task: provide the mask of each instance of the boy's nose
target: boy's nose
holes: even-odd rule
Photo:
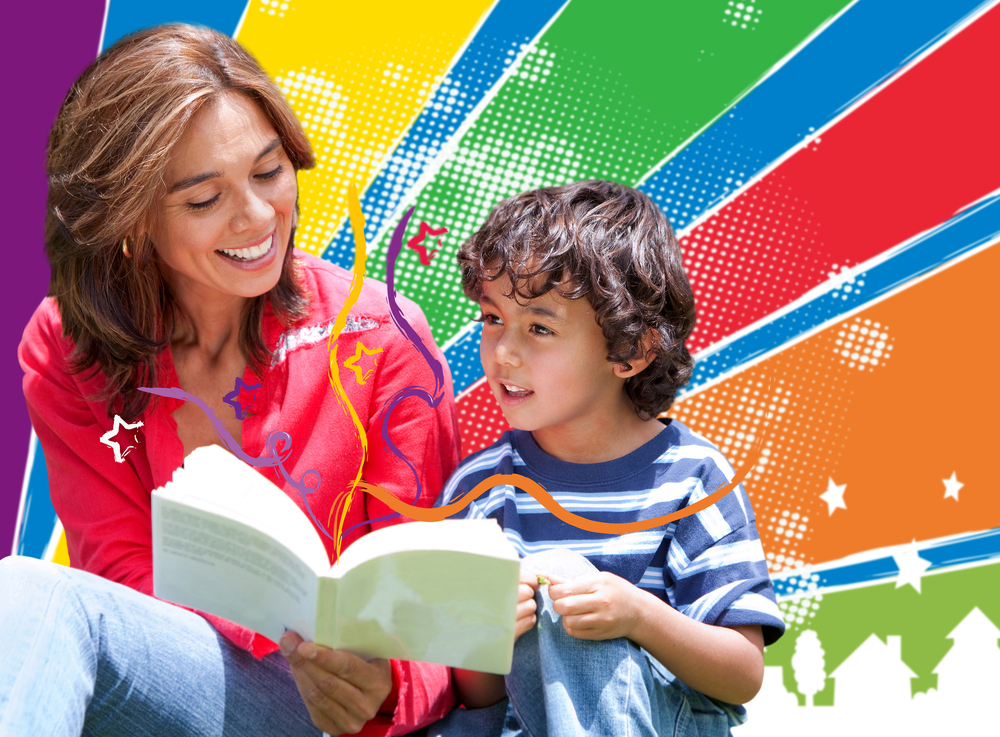
[[[497,342],[494,351],[494,360],[499,364],[516,366],[520,365],[520,360],[518,352],[510,339],[506,337]]]

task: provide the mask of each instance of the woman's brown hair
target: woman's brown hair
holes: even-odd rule
[[[47,152],[48,200],[45,229],[45,250],[51,266],[50,294],[59,305],[64,334],[75,342],[69,365],[73,372],[102,371],[108,382],[98,398],[106,403],[108,415],[119,412],[128,420],[143,413],[151,395],[135,390],[141,385],[155,385],[156,357],[168,343],[173,327],[184,318],[160,275],[154,244],[150,237],[159,198],[164,194],[163,172],[193,115],[207,102],[225,93],[242,93],[257,103],[278,133],[295,170],[312,168],[315,161],[305,134],[279,89],[247,51],[226,35],[206,28],[177,24],[146,29],[119,40],[92,63],[69,90],[50,134]],[[270,356],[262,335],[262,313],[268,299],[278,319],[288,326],[306,315],[309,303],[292,255],[293,228],[278,284],[268,293],[248,300],[241,319],[240,348],[250,367],[259,375]],[[131,258],[124,254],[121,243],[126,237]]]
[[[587,298],[606,339],[607,360],[630,368],[629,361],[652,349],[657,355],[644,370],[626,380],[624,389],[638,415],[646,420],[668,410],[681,387],[688,382],[695,364],[685,344],[695,325],[695,301],[683,267],[681,250],[666,217],[643,192],[616,183],[594,180],[522,193],[497,204],[484,224],[458,252],[466,297],[479,301],[483,282],[509,277],[514,298],[534,299],[552,290],[566,299]]]

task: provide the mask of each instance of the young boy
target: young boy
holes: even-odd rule
[[[460,250],[464,292],[482,308],[481,358],[485,376],[512,429],[489,448],[465,459],[446,486],[438,504],[453,502],[490,475],[517,473],[537,481],[568,511],[601,522],[626,523],[668,515],[710,494],[733,478],[733,469],[713,445],[675,420],[658,420],[691,374],[693,361],[684,344],[695,323],[694,301],[674,235],[662,212],[641,192],[610,182],[588,181],[521,194],[497,204],[483,227]],[[594,534],[560,521],[526,493],[508,485],[495,487],[470,505],[463,516],[496,518],[522,556],[558,547],[578,552],[597,569],[573,579],[548,571],[522,573],[513,669],[508,677],[454,669],[454,683],[469,713],[452,715],[467,720],[477,711],[493,715],[493,734],[567,735],[722,734],[746,719],[742,704],[757,693],[763,676],[763,649],[784,631],[748,497],[741,486],[701,512],[653,529],[623,534]]]

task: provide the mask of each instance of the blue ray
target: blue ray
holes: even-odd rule
[[[47,470],[41,445],[37,437],[32,432],[31,441],[34,450],[33,461],[27,471],[28,478],[24,493],[20,523],[16,535],[15,554],[38,558],[42,558],[53,532],[57,517],[50,497]]]
[[[156,2],[147,0],[109,0],[109,4],[102,42],[102,51],[127,34],[148,27],[165,23],[180,22],[208,26],[232,36],[235,31],[249,0],[214,0],[208,3],[201,0],[173,0]]]
[[[806,591],[821,593],[832,587],[851,586],[877,583],[899,576],[899,569],[892,556],[888,556],[864,562],[822,565],[805,572],[780,573],[772,576],[777,597],[789,596]],[[1000,561],[1000,527],[952,539],[925,543],[926,547],[918,544],[919,557],[931,563],[927,572],[970,563],[981,563],[989,561]]]
[[[499,0],[492,11],[407,132],[383,168],[360,199],[366,218],[366,238],[372,243],[401,202],[411,191],[418,179],[502,75],[512,64],[521,48],[535,37],[563,4],[565,0]],[[352,268],[354,250],[352,229],[346,219],[321,257],[347,269]],[[443,223],[431,223],[436,227]]]

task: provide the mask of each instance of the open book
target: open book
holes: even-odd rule
[[[415,660],[502,674],[511,668],[519,571],[519,556],[494,520],[448,520],[432,523],[412,522],[375,530],[349,546],[332,569],[323,543],[309,519],[288,496],[257,471],[217,445],[193,450],[168,484],[152,493],[154,595],[160,598],[228,619],[277,641],[287,628],[328,647],[348,649],[363,656]]]

